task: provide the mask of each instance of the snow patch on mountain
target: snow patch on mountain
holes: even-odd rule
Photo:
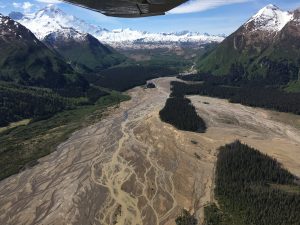
[[[48,34],[44,39],[47,38],[48,42],[50,40],[54,42],[60,41],[67,42],[70,40],[80,42],[85,41],[88,34],[84,33],[81,33],[72,28],[62,28],[62,29],[54,31],[54,32]]]
[[[277,6],[270,4],[263,8],[249,20],[246,24],[247,27],[250,23],[254,23],[253,31],[258,30],[273,32],[277,32],[281,30],[285,25],[293,19],[293,13],[279,9]]]
[[[9,43],[10,45],[10,42],[20,40],[25,41],[23,40],[27,41],[32,42],[30,41],[35,41],[35,45],[36,43],[37,45],[38,41],[32,32],[17,22],[11,19],[10,17],[0,14],[0,41]]]

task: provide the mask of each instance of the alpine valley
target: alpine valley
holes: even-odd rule
[[[91,24],[61,10],[58,6],[75,7],[65,2],[57,5],[50,5],[32,13],[11,12],[8,16],[0,15],[0,225],[194,225],[300,225],[300,9],[285,11],[274,5],[266,5],[229,36],[186,31],[167,33],[156,33],[127,29],[108,30],[100,25]],[[122,6],[133,2],[143,6],[168,0],[121,0]],[[257,8],[258,1],[242,1],[239,7],[250,5]],[[38,0],[33,2],[37,5],[57,1]],[[86,2],[97,4],[91,0],[72,0],[71,2]],[[237,5],[227,4],[216,11]],[[219,4],[227,1],[211,1]]]

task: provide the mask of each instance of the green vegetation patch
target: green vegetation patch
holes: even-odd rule
[[[290,82],[284,90],[288,92],[299,93],[300,93],[300,80],[297,81],[291,82]]]
[[[6,130],[0,133],[0,180],[12,175],[29,166],[35,165],[38,159],[56,150],[57,146],[68,138],[70,134],[79,129],[101,120],[104,111],[107,107],[119,104],[121,101],[128,100],[130,96],[123,95],[117,92],[112,92],[111,94],[100,98],[95,105],[79,106],[74,109],[61,112],[56,114],[50,118],[43,120],[32,122],[25,126],[21,126]]]
[[[184,209],[181,214],[181,215],[177,217],[175,221],[177,225],[197,225],[198,223],[197,219],[186,210]]]
[[[282,167],[280,163],[255,149],[236,141],[234,143],[221,147],[218,157],[216,171],[216,183],[215,194],[221,209],[219,209],[215,206],[210,206],[206,208],[206,224],[231,225],[281,225],[285,224],[294,225],[298,225],[300,220],[300,205],[299,182],[297,183],[298,178]]]
[[[198,116],[194,107],[189,99],[182,97],[177,97],[173,98],[168,98],[164,108],[161,110],[159,114],[162,121],[170,124],[181,130],[188,131],[198,132],[202,133],[206,131],[206,125],[202,118]]]
[[[204,225],[223,225],[224,217],[222,211],[217,207],[215,203],[212,203],[204,208],[204,212],[205,216]]]
[[[202,133],[206,132],[207,127],[205,122],[197,113],[195,108],[190,99],[185,98],[185,92],[176,92],[176,89],[172,86],[172,92],[170,96],[167,100],[165,105],[163,109],[159,112],[160,118],[162,121],[170,124],[180,130],[187,131],[197,132]],[[177,83],[171,82],[172,85]]]

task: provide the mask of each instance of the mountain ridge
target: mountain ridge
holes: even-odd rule
[[[117,65],[125,61],[126,57],[117,52],[109,46],[103,44],[97,39],[93,36],[87,33],[81,33],[72,28],[64,28],[50,33],[41,40],[50,48],[56,51],[69,63],[75,68],[82,70],[91,70],[93,71],[98,70],[105,69],[112,66]]]

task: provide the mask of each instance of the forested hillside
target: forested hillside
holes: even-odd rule
[[[244,225],[288,225],[298,225],[300,220],[300,186],[296,182],[298,178],[293,175],[281,166],[277,161],[238,141],[220,148],[217,162],[216,173],[216,182],[215,195],[220,206],[219,210],[215,205],[210,206],[206,208],[206,225],[231,225],[235,224]]]
[[[99,86],[113,89],[119,91],[124,91],[137,86],[146,84],[147,80],[156,78],[161,77],[169,76],[177,74],[177,70],[167,68],[167,67],[152,65],[129,65],[123,66],[114,67],[101,71],[97,74],[89,74],[85,76],[89,82]]]
[[[58,55],[49,49],[42,43],[27,29],[18,23],[0,14],[0,29],[1,33],[0,40],[0,80],[5,81],[13,82],[24,85],[44,87],[50,88],[54,90],[61,91],[65,94],[70,94],[80,96],[88,88],[88,84],[83,77],[75,73],[71,67]]]

